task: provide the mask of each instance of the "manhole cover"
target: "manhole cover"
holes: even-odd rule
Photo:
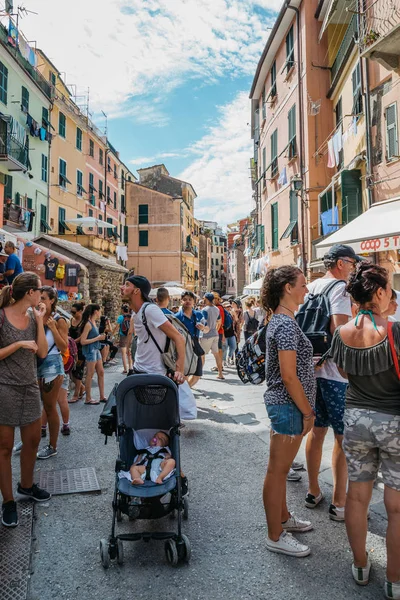
[[[1,600],[25,600],[27,595],[28,580],[30,573],[30,562],[33,512],[33,502],[20,502],[17,506],[19,518],[19,526],[15,528],[7,528],[0,525],[0,578]]]
[[[44,471],[40,472],[38,482],[39,486],[45,489],[53,495],[69,494],[76,493],[101,491],[94,467],[84,467],[86,468],[68,469],[57,471]]]

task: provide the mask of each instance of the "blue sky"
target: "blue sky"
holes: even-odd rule
[[[35,40],[59,69],[66,74],[66,84],[76,84],[79,95],[90,89],[90,110],[97,125],[102,128],[101,109],[108,115],[108,133],[110,141],[120,152],[122,159],[132,170],[162,161],[173,176],[184,178],[192,183],[197,193],[196,216],[226,224],[247,215],[252,208],[249,163],[252,152],[250,133],[250,104],[248,96],[255,69],[282,0],[69,0],[60,29],[60,1],[25,0],[24,7],[39,14],[30,14],[21,19],[21,28],[29,40]]]

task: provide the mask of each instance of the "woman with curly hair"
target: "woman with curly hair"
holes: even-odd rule
[[[387,548],[387,566],[385,588],[386,597],[400,599],[400,386],[398,363],[400,332],[400,323],[389,323],[385,314],[391,301],[392,293],[387,270],[382,267],[364,262],[359,264],[349,278],[347,290],[359,307],[356,317],[336,330],[332,340],[331,355],[339,368],[348,377],[349,383],[346,395],[345,424],[343,446],[348,466],[349,484],[345,510],[345,520],[348,537],[353,554],[352,575],[358,585],[366,585],[369,581],[371,563],[366,548],[368,507],[371,499],[374,483],[380,469],[384,484],[384,502],[388,517],[386,542]]]
[[[270,269],[264,279],[261,296],[264,309],[273,313],[268,325],[266,336],[266,379],[267,389],[264,396],[267,412],[271,422],[271,432],[268,468],[264,484],[263,497],[268,529],[267,548],[271,551],[297,557],[307,556],[311,549],[292,536],[292,532],[299,533],[312,530],[311,522],[298,519],[288,511],[286,500],[286,479],[293,461],[304,437],[313,427],[316,386],[313,361],[313,347],[297,324],[294,317],[307,292],[306,280],[301,270],[293,266],[284,266],[277,269]]]

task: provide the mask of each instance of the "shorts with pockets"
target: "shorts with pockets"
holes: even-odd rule
[[[314,426],[319,427],[326,428],[330,426],[333,428],[335,434],[343,435],[344,429],[343,421],[346,399],[346,392],[348,384],[346,383],[321,378],[317,378],[317,389],[315,409],[316,415]]]
[[[218,336],[212,336],[214,337],[204,338],[204,337],[200,339],[200,343],[206,355],[207,354],[211,351],[214,353],[218,353],[218,340],[219,340]]]
[[[400,445],[399,441],[400,415],[392,415],[366,409],[346,408],[344,418],[345,428],[343,442],[343,448],[348,466],[349,480],[355,482],[375,481],[380,469],[384,484],[396,491],[400,491]]]
[[[303,416],[301,412],[293,402],[289,404],[280,404],[266,405],[267,413],[271,423],[271,429],[274,433],[283,435],[296,436],[301,435],[303,430]]]

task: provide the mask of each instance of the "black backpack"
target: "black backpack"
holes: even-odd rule
[[[241,350],[236,352],[236,364],[238,376],[243,383],[250,383],[254,385],[262,384],[265,379],[266,342],[266,336],[267,326],[263,326],[249,338],[245,341]]]
[[[320,292],[315,294],[310,293],[306,301],[300,308],[295,318],[300,328],[312,344],[314,356],[322,356],[328,351],[331,345],[332,336],[330,331],[331,307],[329,296],[330,291],[339,283],[347,283],[343,280],[335,280],[329,284]]]
[[[251,317],[248,311],[246,311],[247,313],[247,318],[248,316],[247,324],[245,321],[246,328],[247,329],[245,329],[247,333],[252,334],[258,330],[259,326],[259,322],[254,311],[254,315],[255,316]]]

